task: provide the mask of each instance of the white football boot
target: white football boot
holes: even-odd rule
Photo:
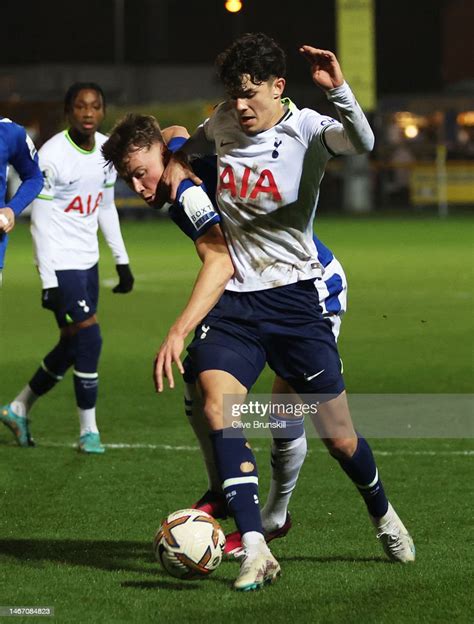
[[[249,548],[245,548],[243,557],[241,558],[240,571],[238,576],[234,584],[234,589],[241,591],[259,590],[265,584],[273,583],[281,571],[280,566],[272,554],[265,542],[262,535],[262,542]]]
[[[370,517],[377,531],[377,537],[381,542],[386,555],[393,561],[404,563],[413,562],[415,559],[415,548],[413,540],[397,514],[389,502],[387,512],[383,517],[379,518]]]

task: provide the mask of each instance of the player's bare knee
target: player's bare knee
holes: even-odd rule
[[[211,429],[215,430],[223,428],[223,417],[222,398],[218,399],[213,397],[204,397],[203,408],[204,415]]]
[[[350,459],[353,455],[357,447],[357,437],[353,438],[336,438],[323,440],[328,450],[332,457],[336,459]]]

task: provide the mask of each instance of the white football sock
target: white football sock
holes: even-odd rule
[[[80,424],[80,436],[84,435],[88,433],[99,433],[96,422],[96,411],[95,407],[88,409],[82,409],[78,407],[77,408]]]
[[[214,492],[222,492],[221,481],[218,474],[215,462],[212,444],[209,436],[210,430],[204,417],[201,398],[194,384],[185,383],[184,389],[185,409],[186,414],[200,446],[205,464],[208,480],[208,489]]]
[[[296,486],[300,470],[303,464],[307,450],[306,434],[296,439],[283,443],[272,441],[272,475],[269,493],[265,505],[262,510],[262,522],[264,530],[268,532],[282,527],[285,522],[291,495]]]
[[[264,545],[266,548],[266,543],[263,534],[259,532],[255,531],[250,531],[242,534],[242,545],[244,549],[249,550],[263,547]]]
[[[36,401],[39,397],[34,393],[28,384],[20,391],[20,392],[17,396],[11,403],[11,408],[16,415],[22,417],[27,417],[29,412]]]

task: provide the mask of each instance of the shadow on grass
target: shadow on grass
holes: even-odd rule
[[[201,584],[199,582],[158,580],[156,581],[128,581],[121,583],[121,587],[128,588],[150,590],[162,589],[184,591],[182,590],[195,590],[199,588]]]
[[[151,550],[151,544],[147,542],[121,541],[67,540],[21,539],[2,539],[0,543],[0,561],[4,568],[7,563],[6,558],[15,559],[30,567],[41,568],[48,562],[93,568],[109,571],[125,571],[143,574],[152,575],[155,580],[145,581],[126,581],[121,583],[122,587],[141,589],[196,590],[202,587],[201,581],[178,581],[169,576],[155,559]],[[205,582],[231,583],[229,579],[212,577]]]
[[[33,567],[40,567],[46,562],[52,562],[91,567],[111,571],[119,571],[123,570],[149,574],[156,574],[159,564],[155,561],[151,548],[151,543],[134,541],[106,541],[86,540],[2,539],[0,543],[0,558],[4,556],[13,558]]]
[[[345,555],[335,555],[333,556],[288,556],[278,557],[278,562],[307,562],[316,564],[321,563],[352,563],[357,564],[368,563],[387,564],[394,565],[391,561],[382,556],[365,557],[361,557]]]
[[[2,435],[2,438],[0,438],[0,446],[5,447],[14,447],[19,449],[23,452],[25,452],[21,448],[13,438],[9,439],[5,439]],[[0,432],[1,433],[3,434],[4,429],[1,429]],[[7,429],[4,430],[7,431]]]
[[[145,590],[155,590],[160,589],[181,591],[192,590],[200,590],[210,583],[218,583],[223,584],[228,587],[231,587],[232,581],[228,579],[211,576],[212,577],[206,577],[201,580],[185,581],[187,580],[174,580],[161,570],[159,570],[158,575],[163,576],[163,578],[155,581],[126,581],[122,583],[120,587]]]
[[[43,568],[47,562],[72,566],[81,566],[108,571],[123,571],[153,576],[153,580],[127,580],[120,583],[120,587],[141,590],[199,591],[204,588],[200,580],[183,581],[175,580],[164,571],[155,560],[149,542],[132,541],[27,539],[2,539],[0,543],[0,561],[5,568],[8,559],[14,559],[31,568]],[[356,557],[347,555],[319,556],[296,555],[279,557],[280,563],[309,563],[314,565],[332,563],[344,563],[361,564],[366,563],[391,564],[388,560],[381,557]],[[206,584],[221,584],[230,586],[238,571],[232,572],[230,567],[238,566],[237,562],[228,561],[223,563],[228,569],[230,574],[229,578],[218,576],[205,579]]]

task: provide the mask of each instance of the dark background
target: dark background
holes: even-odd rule
[[[124,0],[124,25],[123,62],[130,64],[187,64],[212,62],[217,54],[239,33],[260,30],[274,36],[288,52],[288,73],[293,81],[307,80],[306,66],[301,63],[297,50],[300,44],[307,43],[337,51],[335,29],[335,0],[291,0],[287,2],[271,0],[243,0],[243,10],[237,15],[225,11],[224,0]],[[435,92],[461,81],[474,79],[474,56],[471,31],[474,24],[474,0],[376,0],[376,42],[377,88],[379,96],[401,92]],[[117,60],[114,23],[116,0],[100,0],[84,3],[53,0],[20,2],[12,0],[2,0],[0,15],[3,35],[0,39],[0,64],[4,66],[36,63],[110,63]]]

